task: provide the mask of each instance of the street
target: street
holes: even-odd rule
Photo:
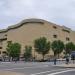
[[[25,62],[16,62],[18,63],[12,62],[1,62],[0,65],[0,70],[3,71],[8,71],[12,72],[21,73],[24,75],[75,75],[75,69],[73,68],[65,68],[54,66],[52,62],[27,62],[29,63]],[[59,62],[59,64],[60,64],[60,63]]]

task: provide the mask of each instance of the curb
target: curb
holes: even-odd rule
[[[75,68],[75,64],[64,64],[62,65],[53,65],[57,67],[68,68]]]

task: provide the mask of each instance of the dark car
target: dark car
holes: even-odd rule
[[[72,51],[71,54],[71,60],[75,60],[75,51]]]
[[[0,61],[2,61],[2,57],[0,57]]]

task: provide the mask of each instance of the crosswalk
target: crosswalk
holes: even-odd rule
[[[68,70],[57,72],[49,74],[46,75],[55,75],[68,72],[73,71],[75,71],[75,69],[70,69],[72,70]]]
[[[63,73],[74,71],[75,71],[75,69],[66,68],[68,69],[63,69],[55,70],[47,71],[38,73],[32,74],[30,75],[61,75]]]
[[[70,68],[58,67],[53,65],[49,62],[50,63],[16,63],[13,62],[9,63],[0,63],[0,70],[4,71],[15,72],[22,73],[26,75],[71,75],[75,75],[75,68]],[[72,73],[73,74],[71,74],[71,73]]]

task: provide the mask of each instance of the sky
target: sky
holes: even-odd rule
[[[47,21],[55,23],[62,26],[63,25],[72,29],[73,30],[75,30],[75,0],[0,0],[0,29],[4,29],[8,27],[9,26],[16,24],[25,19],[32,18],[37,18],[47,20]]]

